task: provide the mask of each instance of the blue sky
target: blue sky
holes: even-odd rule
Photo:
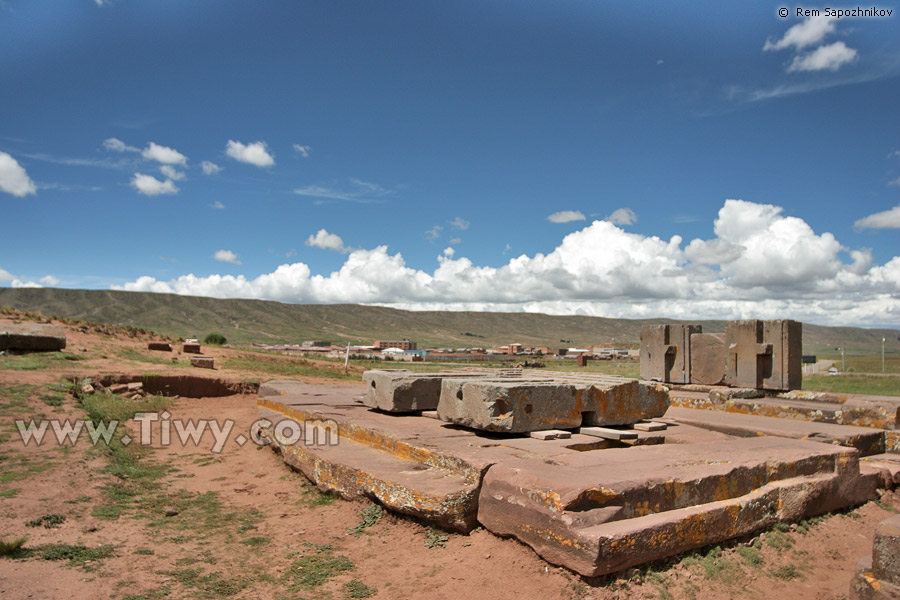
[[[75,0],[39,2],[0,0],[0,285],[139,290],[310,303],[363,302],[410,308],[526,311],[623,317],[725,318],[790,317],[818,323],[900,327],[900,41],[896,1],[875,5],[890,16],[825,16],[823,6],[755,3],[589,2],[372,2]],[[796,8],[820,8],[819,17],[797,17]]]

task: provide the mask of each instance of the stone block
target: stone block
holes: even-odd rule
[[[662,385],[615,377],[598,377],[591,380],[567,379],[561,375],[558,379],[506,380],[485,378],[479,379],[444,379],[438,408],[439,418],[453,423],[487,431],[518,433],[550,429],[564,429],[582,426],[605,426],[630,424],[644,419],[661,417],[669,406],[668,390]]]
[[[148,343],[148,350],[165,351],[171,351],[172,349],[171,344],[167,342],[157,341],[152,341]]]
[[[582,424],[582,406],[576,385],[547,381],[513,381],[494,379],[472,380],[444,379],[437,411],[442,420],[486,431],[517,433],[559,428],[573,428]]]
[[[636,431],[621,430],[599,427],[582,427],[579,429],[579,433],[605,439],[616,440],[636,439],[638,435]]]
[[[544,440],[567,439],[571,438],[571,432],[553,429],[551,430],[547,430],[533,431],[529,433],[529,437],[540,440]]]
[[[647,325],[641,328],[641,355],[640,376],[642,380],[684,384],[691,383],[691,334],[703,332],[700,326],[681,324],[671,324],[667,325]]]
[[[582,426],[607,426],[632,424],[642,420],[662,417],[670,405],[668,389],[661,384],[622,378],[606,377],[581,388],[582,406]]]
[[[690,373],[691,383],[707,385],[719,385],[723,382],[725,375],[725,334],[715,334],[693,333],[690,337],[690,360],[691,368]]]
[[[199,368],[214,369],[214,357],[199,356],[195,356],[190,358],[190,365]]]
[[[881,581],[875,576],[873,571],[872,556],[865,556],[858,561],[850,586],[849,600],[900,600],[900,587],[887,582]]]
[[[0,351],[7,350],[15,350],[28,352],[43,351],[58,351],[66,348],[66,337],[63,329],[53,325],[38,323],[16,323],[14,324],[0,324]]]
[[[643,422],[641,423],[636,423],[632,426],[635,430],[649,432],[667,430],[667,424],[659,422]]]
[[[802,368],[802,332],[801,323],[790,320],[741,320],[726,323],[726,366],[725,383],[731,386],[751,388],[781,390],[797,389],[801,386]]]
[[[900,514],[880,522],[876,528],[873,546],[872,564],[874,576],[880,580],[895,585],[900,585]]]
[[[187,342],[183,344],[182,350],[185,353],[201,354],[201,347],[199,343],[187,343]]]
[[[367,393],[362,402],[367,406],[388,412],[397,413],[437,409],[441,393],[441,381],[447,378],[462,378],[473,379],[486,376],[468,372],[462,373],[443,372],[435,373],[417,373],[403,369],[366,370],[363,375],[363,380],[367,387]]]

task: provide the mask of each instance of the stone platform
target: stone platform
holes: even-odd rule
[[[775,395],[764,395],[759,391],[721,387],[673,386],[670,390],[670,401],[673,406],[707,410],[715,410],[752,415],[893,430],[900,427],[900,398],[883,396],[847,395],[801,392],[792,392]]]
[[[368,387],[363,402],[368,406],[388,412],[408,412],[418,410],[437,410],[438,417],[445,421],[485,431],[516,433],[584,426],[623,425],[662,416],[669,406],[668,389],[659,384],[612,376],[553,372],[523,375],[518,371],[478,371],[431,373],[418,373],[402,370],[372,370],[364,373],[363,378]]]
[[[668,417],[666,431],[638,432],[633,445],[578,433],[576,427],[563,427],[572,437],[541,440],[524,435],[473,430],[416,413],[392,414],[364,405],[368,385],[309,386],[298,382],[274,381],[259,387],[259,415],[270,422],[260,433],[283,455],[285,461],[308,476],[319,488],[350,498],[373,498],[390,509],[463,533],[480,524],[496,534],[518,538],[547,560],[589,576],[600,575],[763,529],[779,521],[791,520],[859,504],[876,496],[876,488],[893,483],[893,475],[883,461],[860,462],[858,449],[780,435],[774,427],[767,437],[738,437]],[[292,435],[293,429],[304,431],[303,440]]]

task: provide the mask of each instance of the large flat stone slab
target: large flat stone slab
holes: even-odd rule
[[[636,443],[659,443],[664,433],[667,444],[623,447],[624,442],[573,433],[570,439],[540,439],[474,430],[416,414],[390,414],[364,406],[365,385],[311,385],[286,381],[260,385],[259,414],[270,422],[264,430],[290,465],[306,474],[318,487],[349,497],[376,499],[390,509],[457,531],[468,531],[479,523],[496,534],[515,537],[552,562],[591,576],[611,572],[769,527],[774,523],[850,506],[875,497],[876,486],[890,484],[892,476],[879,461],[860,466],[857,449],[780,437],[738,438],[664,417],[669,426],[665,432],[639,432]],[[336,431],[339,445],[313,444],[276,436],[280,423],[300,423]]]
[[[510,460],[494,465],[486,474],[479,499],[478,520],[491,532],[514,537],[534,548],[545,559],[590,576],[612,572],[767,527],[780,520],[793,520],[859,503],[871,499],[880,480],[876,475],[860,475],[856,450],[805,441],[774,438],[751,438],[687,445],[647,446],[556,456],[551,464]]]
[[[804,439],[856,448],[862,456],[881,454],[885,451],[885,434],[883,430],[851,426],[776,418],[729,412],[691,409],[671,406],[666,414],[666,418],[681,423],[723,432],[734,436],[771,436]]]
[[[66,336],[64,330],[60,327],[48,324],[27,322],[13,323],[0,324],[0,350],[12,350],[28,352],[39,351],[57,351],[66,348]]]
[[[722,411],[788,419],[802,420],[891,430],[900,427],[900,398],[880,396],[846,395],[841,396],[829,395],[820,400],[802,396],[794,398],[784,395],[777,397],[741,398],[725,392],[718,387],[707,393],[674,389],[670,391],[671,405],[680,407]]]
[[[349,437],[341,438],[334,432],[334,440],[327,440],[323,430],[328,426],[319,422],[320,439],[307,441],[303,439],[289,443],[275,434],[278,425],[288,417],[273,411],[263,411],[260,416],[268,418],[274,425],[263,430],[263,436],[270,440],[281,453],[286,463],[305,474],[321,490],[338,494],[345,498],[367,498],[375,500],[397,512],[413,516],[448,529],[467,532],[476,526],[475,514],[477,505],[478,481],[456,470],[398,456]],[[328,441],[338,442],[332,446]]]

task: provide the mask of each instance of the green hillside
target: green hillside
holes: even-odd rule
[[[371,343],[375,340],[405,338],[418,342],[421,347],[493,346],[513,342],[529,345],[566,346],[611,342],[623,345],[638,345],[641,327],[645,324],[675,322],[667,319],[613,319],[579,316],[553,316],[544,314],[428,311],[406,311],[382,307],[355,305],[300,305],[258,300],[228,300],[154,293],[95,290],[0,288],[0,306],[40,312],[45,315],[80,319],[108,324],[129,325],[151,329],[167,335],[201,337],[211,332],[221,332],[233,343],[298,343],[304,340],[327,340],[337,343]],[[833,351],[838,345],[853,353],[880,351],[882,336],[887,338],[887,350],[892,353],[900,352],[900,331],[891,329],[867,329],[848,327],[826,327],[804,324],[804,352]],[[705,332],[724,332],[724,321],[697,321]]]

